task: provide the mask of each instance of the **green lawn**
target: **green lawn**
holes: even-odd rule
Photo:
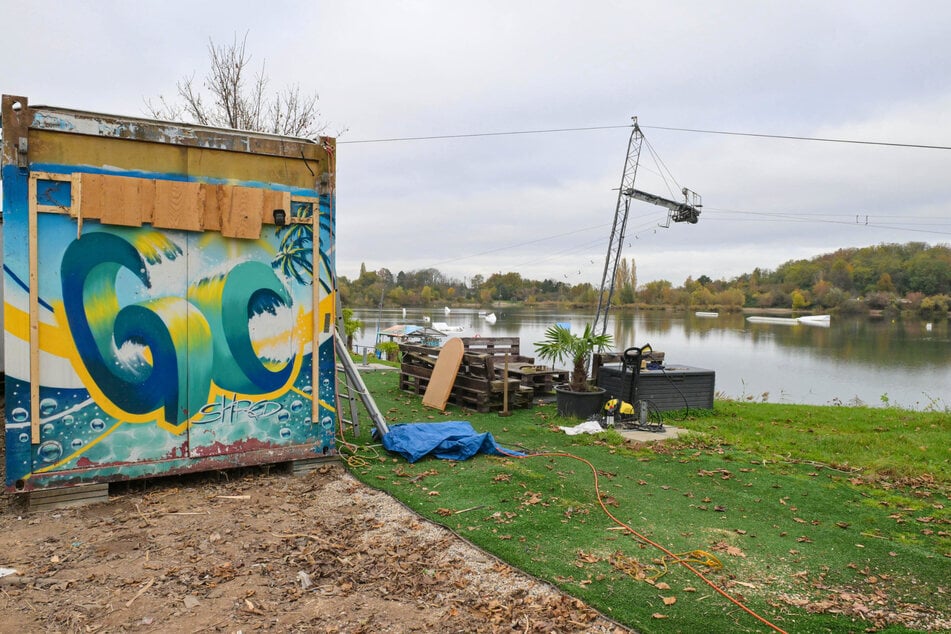
[[[688,560],[715,585],[767,621],[788,632],[920,631],[951,628],[951,455],[951,422],[947,413],[880,409],[717,402],[714,411],[691,412],[687,420],[668,419],[667,423],[696,432],[661,445],[632,443],[613,432],[583,437],[564,435],[557,426],[577,423],[557,418],[553,405],[515,411],[512,417],[476,413],[451,406],[445,414],[422,407],[419,397],[399,392],[396,371],[364,372],[364,379],[389,423],[467,420],[479,431],[490,431],[501,445],[535,455],[523,459],[482,456],[463,462],[424,459],[413,465],[372,444],[363,418],[364,435],[346,439],[359,447],[349,462],[353,473],[363,481],[389,493],[426,518],[443,525],[492,554],[575,595],[620,623],[643,632],[761,632],[774,630],[724,597],[659,547]]]

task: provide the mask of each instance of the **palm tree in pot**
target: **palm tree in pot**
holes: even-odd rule
[[[611,346],[613,342],[611,335],[604,333],[596,335],[590,324],[586,324],[582,335],[573,334],[568,327],[555,325],[548,328],[542,341],[535,343],[535,349],[541,357],[549,359],[554,363],[570,363],[572,367],[568,386],[556,386],[558,409],[559,415],[585,418],[599,411],[604,390],[588,384],[588,368],[592,354]]]

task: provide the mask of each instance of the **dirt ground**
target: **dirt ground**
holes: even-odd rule
[[[388,496],[359,483],[338,463],[330,463],[300,477],[261,468],[114,485],[108,503],[29,513],[17,496],[0,497],[0,567],[17,571],[0,578],[0,633],[40,632],[369,632],[627,632],[583,604],[487,555],[450,532],[419,517]]]

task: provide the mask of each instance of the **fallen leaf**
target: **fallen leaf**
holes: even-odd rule
[[[677,599],[674,595],[669,597],[661,597],[664,604],[664,605],[668,606],[672,605],[676,603]]]
[[[658,619],[664,619],[669,618],[665,615],[660,613],[653,613],[651,618]]]

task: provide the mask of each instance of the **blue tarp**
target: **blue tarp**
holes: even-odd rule
[[[478,434],[469,422],[454,421],[435,423],[408,423],[392,425],[382,439],[383,446],[389,451],[400,454],[412,464],[430,453],[437,458],[461,461],[469,458],[478,453],[485,453],[493,455],[522,456],[522,453],[502,449],[496,442],[490,432]]]

